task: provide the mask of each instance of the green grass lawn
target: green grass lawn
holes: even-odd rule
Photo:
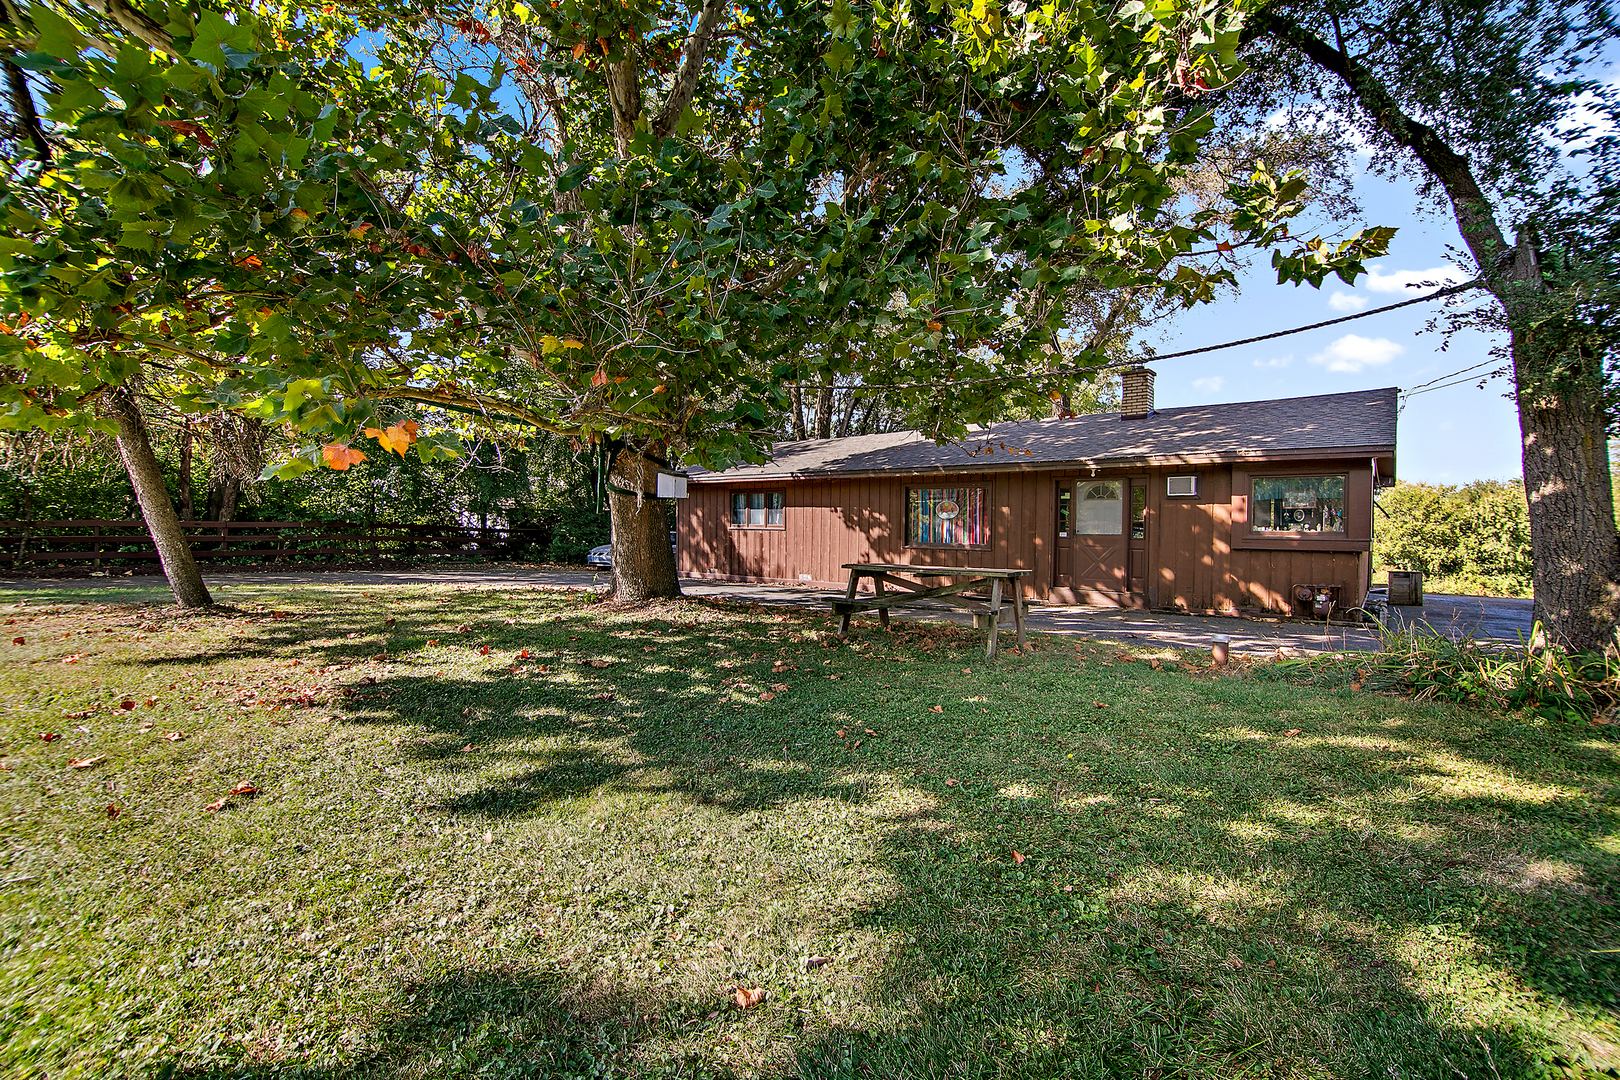
[[[3,608],[0,734],[0,1075],[33,1078],[658,1077],[1510,1077],[1581,1074],[1620,1066],[1620,743],[1612,726],[1556,726],[1361,693],[1295,687],[1254,666],[1221,672],[1055,637],[986,665],[979,634],[907,623],[838,643],[830,618],[687,601],[628,612],[548,590],[238,586],[218,594],[234,608],[199,616],[116,592],[41,590]],[[764,997],[739,1009],[737,987]]]

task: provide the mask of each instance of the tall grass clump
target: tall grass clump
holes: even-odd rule
[[[1542,625],[1537,622],[1528,643],[1506,644],[1465,636],[1455,640],[1429,627],[1384,627],[1379,633],[1380,653],[1346,653],[1278,660],[1257,669],[1256,677],[1327,687],[1340,686],[1401,694],[1419,700],[1439,700],[1508,711],[1527,711],[1547,719],[1586,722],[1609,714],[1620,700],[1620,657],[1612,653],[1570,653],[1551,645],[1535,644],[1546,640]]]

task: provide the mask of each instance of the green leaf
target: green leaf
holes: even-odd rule
[[[583,161],[571,165],[558,176],[556,183],[556,191],[565,192],[571,191],[580,186],[593,168],[593,162]]]
[[[50,8],[37,4],[29,7],[29,18],[37,32],[36,51],[64,60],[76,58],[87,43],[84,37],[71,22]]]

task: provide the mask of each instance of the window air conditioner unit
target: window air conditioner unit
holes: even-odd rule
[[[1194,475],[1167,476],[1167,497],[1196,497],[1198,493],[1198,477]]]

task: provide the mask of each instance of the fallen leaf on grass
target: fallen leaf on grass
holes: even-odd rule
[[[480,655],[488,655],[491,651],[489,645],[484,645],[479,648]]]
[[[76,663],[83,659],[83,654],[75,653],[65,657],[59,662],[63,664],[71,664]]]
[[[823,956],[810,956],[805,961],[805,966],[807,970],[813,970],[821,967],[831,962],[831,958]]]
[[[517,654],[518,659],[528,659],[530,656],[530,652],[526,648],[520,650]]]
[[[23,645],[27,642],[24,637],[18,636],[19,637],[14,637],[12,643],[15,645]]]
[[[838,674],[833,674],[828,677],[832,680],[838,680],[842,678],[842,676]]]
[[[851,746],[851,750],[858,749],[862,744],[863,740],[857,739]]]
[[[1110,707],[1108,703],[1094,701],[1092,705],[1096,708],[1101,709]]]
[[[1225,963],[1228,968],[1235,970],[1240,969],[1244,966],[1242,960],[1233,954],[1228,954]]]
[[[608,667],[613,662],[608,660],[594,659],[585,662],[592,668],[600,669]]]
[[[845,730],[841,729],[836,731],[837,737],[842,738],[847,738],[847,734]]]
[[[430,639],[425,643],[427,647],[437,646],[439,643],[438,639]]]
[[[257,794],[258,790],[255,785],[248,781],[241,781],[227,793],[230,795],[252,796]]]
[[[1013,849],[1011,853],[1015,863],[1017,864],[1021,864],[1026,860],[1026,856]]]
[[[766,692],[762,692],[759,696],[759,700],[766,701],[775,700],[776,694],[768,691]]]
[[[475,751],[481,748],[481,745],[477,744],[468,744],[462,748],[460,752],[466,753]]]
[[[455,628],[454,632],[460,633],[469,632],[471,628],[466,624],[461,624]]]
[[[775,693],[781,693],[786,692],[789,688],[787,684],[770,684],[769,689]]]
[[[162,737],[169,741],[183,741],[186,737],[184,733],[177,731],[164,732]]]
[[[740,1009],[746,1009],[758,1004],[764,999],[765,991],[761,988],[746,989],[740,986],[736,986],[733,1000]]]
[[[931,712],[937,713],[941,713],[944,711],[942,706],[939,705],[935,705],[930,708]]]
[[[121,812],[121,808],[115,804],[108,804],[105,809],[106,816],[110,819],[116,818]]]
[[[1359,692],[1362,688],[1363,684],[1359,681],[1354,681],[1350,683],[1350,688],[1352,692]]]
[[[136,707],[136,703],[133,700],[127,699],[120,702],[120,708],[127,710],[131,710]]]
[[[60,733],[50,732],[42,732],[40,735],[41,740],[48,742],[55,741],[61,738]]]
[[[74,758],[70,758],[68,762],[68,767],[81,769],[95,766],[105,760],[105,755],[100,755],[93,757],[84,759]]]
[[[216,812],[224,808],[229,805],[229,801],[228,797],[222,797],[217,800],[204,806],[204,812]]]
[[[957,785],[957,781],[953,778],[947,778],[944,782],[947,787],[953,787]]]
[[[285,719],[283,720],[271,720],[270,723],[273,726],[290,726],[294,721],[291,719]]]
[[[1290,729],[1282,733],[1284,737],[1293,737],[1302,733],[1302,729],[1294,728],[1295,729]]]

